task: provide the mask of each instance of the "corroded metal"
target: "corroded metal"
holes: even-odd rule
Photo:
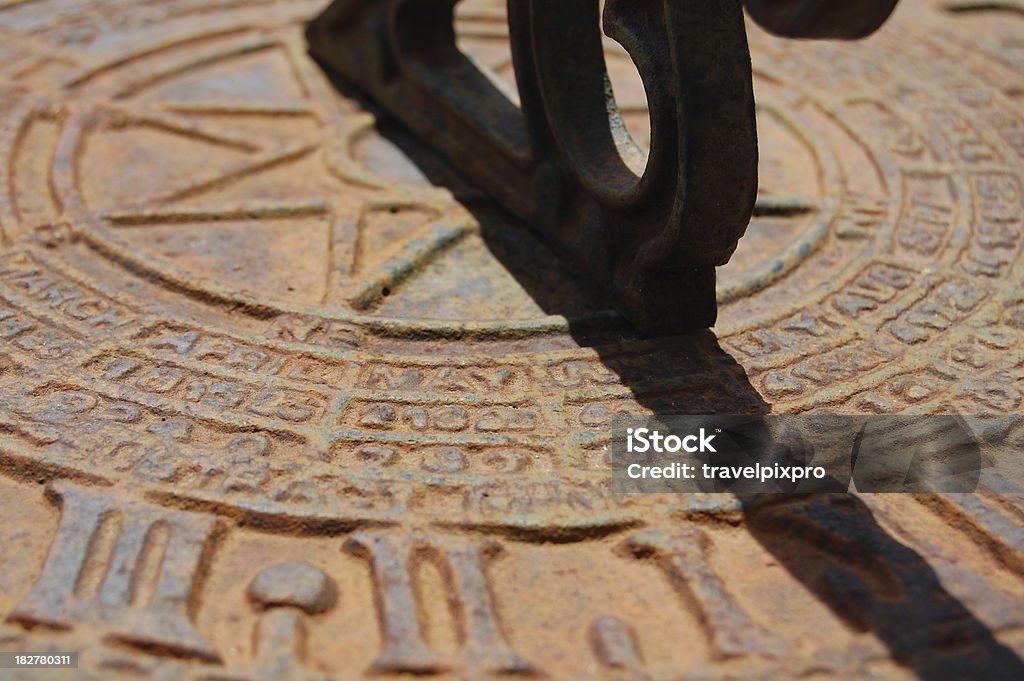
[[[754,20],[766,29],[778,35],[795,38],[861,39],[878,30],[891,15],[899,0],[857,0],[849,2],[838,2],[834,0],[744,0],[744,4]]]
[[[345,81],[356,85],[450,159],[505,207],[532,227],[596,290],[606,295],[616,310],[649,336],[712,327],[717,316],[715,267],[727,264],[749,222],[757,191],[757,141],[750,60],[739,0],[710,3],[698,0],[548,2],[544,0],[514,0],[508,4],[509,35],[517,95],[502,89],[457,48],[453,22],[456,0],[336,0],[306,31],[312,54]],[[891,13],[897,0],[861,2],[755,2],[749,3],[755,19],[773,31],[793,37],[864,37],[878,28]],[[624,124],[611,89],[600,33],[601,29],[627,51],[644,83],[650,122],[650,154],[645,157]]]
[[[739,0],[711,3],[695,0],[647,3],[611,0],[603,5],[603,22],[598,2],[513,1],[509,6],[510,42],[519,97],[506,94],[457,49],[453,27],[454,1],[392,0],[388,2],[340,0],[310,25],[308,35],[312,53],[333,71],[364,90],[453,161],[513,213],[531,225],[598,291],[605,293],[620,312],[648,334],[667,333],[710,327],[716,319],[715,266],[726,264],[747,226],[757,193],[757,151],[750,63]],[[647,159],[628,133],[611,95],[600,32],[600,26],[623,46],[641,71],[651,115],[652,154]]]
[[[5,679],[222,679],[516,678],[1021,678],[1022,501],[995,495],[813,497],[751,506],[732,496],[615,496],[606,486],[610,421],[616,413],[912,412],[980,414],[979,435],[1024,447],[1020,422],[1003,418],[1022,409],[1024,161],[1019,13],[908,0],[876,36],[855,45],[782,41],[750,29],[761,144],[760,188],[753,221],[717,287],[722,312],[714,332],[645,341],[581,287],[541,243],[413,137],[378,120],[353,96],[340,93],[306,53],[303,29],[324,2],[38,0],[0,3],[0,545],[0,650],[82,650],[77,673],[5,671]],[[499,80],[513,78],[503,4],[469,0],[458,7],[457,44]],[[606,58],[624,122],[642,148],[649,144],[647,101],[628,55],[608,41]]]

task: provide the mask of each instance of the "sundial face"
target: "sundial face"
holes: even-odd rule
[[[0,650],[83,650],[79,678],[353,678],[376,674],[672,678],[730,673],[742,678],[912,678],[940,659],[1005,661],[1022,650],[1020,499],[864,497],[850,537],[831,533],[832,500],[799,500],[775,523],[754,521],[731,496],[615,496],[606,487],[610,421],[617,413],[960,412],[996,418],[1021,410],[1023,313],[1021,247],[1024,213],[1024,20],[1017,5],[905,1],[888,27],[865,43],[787,43],[750,28],[761,143],[761,186],[755,217],[733,260],[719,272],[720,319],[714,333],[641,341],[534,237],[422,144],[329,80],[306,54],[301,28],[325,3],[0,0],[0,486],[4,499]],[[501,80],[512,79],[502,2],[468,0],[459,5],[460,46]],[[626,53],[609,42],[607,61],[625,121],[642,147],[649,142],[644,90]],[[969,646],[917,642],[904,632],[944,618],[962,623]],[[876,563],[845,565],[821,547],[835,546]]]

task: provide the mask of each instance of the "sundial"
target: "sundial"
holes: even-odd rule
[[[431,138],[396,119],[385,103],[310,57],[305,28],[329,4],[321,0],[0,0],[0,499],[0,651],[81,651],[78,670],[5,670],[5,678],[166,679],[548,678],[559,679],[1021,678],[1024,643],[1024,507],[1019,497],[1000,495],[860,495],[795,498],[755,513],[731,495],[615,495],[606,487],[610,422],[621,413],[961,413],[981,416],[986,436],[1017,446],[1024,377],[1021,237],[1024,218],[1024,9],[1015,1],[903,0],[887,24],[865,40],[808,42],[771,35],[746,18],[759,158],[750,224],[708,293],[719,308],[711,330],[646,330],[609,291],[596,290],[577,264]],[[506,2],[466,0],[455,5],[455,43],[495,90],[517,98]],[[638,169],[653,158],[649,101],[631,53],[608,37],[601,44],[622,123],[634,142]]]

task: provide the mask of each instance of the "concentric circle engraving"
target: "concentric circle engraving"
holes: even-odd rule
[[[930,678],[925,653],[993,660],[1022,649],[1020,503],[1012,498],[804,500],[757,515],[732,496],[615,496],[606,483],[610,422],[618,412],[959,412],[978,415],[988,437],[1019,441],[1022,393],[1024,146],[1019,48],[1024,22],[1015,11],[906,0],[889,27],[864,43],[788,43],[750,28],[761,143],[761,191],[749,232],[719,278],[720,327],[696,336],[642,340],[577,281],[528,229],[500,211],[450,167],[311,62],[300,36],[323,2],[0,0],[0,493],[13,501],[1,537],[17,557],[4,563],[0,649],[81,646],[84,678],[279,679],[401,675],[674,678],[728,673],[739,678]],[[460,47],[507,84],[512,75],[502,2],[467,0],[457,10]],[[624,120],[640,145],[648,143],[645,95],[624,52],[609,42],[607,59]],[[957,631],[929,631],[936,650],[910,638],[892,606],[922,622],[957,622]]]

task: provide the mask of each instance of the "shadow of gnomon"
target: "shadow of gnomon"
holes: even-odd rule
[[[1024,662],[947,589],[925,557],[896,539],[878,521],[867,504],[855,494],[834,493],[771,495],[734,495],[740,504],[743,528],[800,584],[852,630],[872,633],[886,646],[895,662],[913,671],[923,681],[979,679],[1024,680]],[[607,369],[629,388],[640,407],[653,415],[708,414],[768,415],[772,408],[749,382],[745,370],[722,348],[711,330],[673,338],[664,373],[692,373],[700,377],[685,390],[657,390],[659,376],[623,360],[616,344],[637,337],[628,327],[593,326],[588,317],[578,318],[579,295],[567,296],[563,287],[538,276],[519,247],[530,241],[531,254],[558,261],[531,237],[527,228],[489,201],[473,200],[462,202],[480,223],[480,234],[494,256],[547,315],[564,315],[569,321],[569,331],[577,343],[596,352]],[[418,139],[380,114],[378,132],[402,151],[432,184],[451,188],[456,195],[470,184]],[[376,108],[343,83],[335,80],[335,86],[373,112]],[[584,297],[592,295],[594,308],[601,309],[601,300],[584,290]]]

